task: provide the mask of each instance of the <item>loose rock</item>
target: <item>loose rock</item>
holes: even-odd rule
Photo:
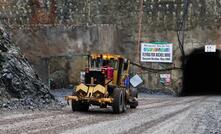
[[[4,30],[2,27],[0,30],[0,86],[0,109],[3,108],[17,109],[18,108],[25,108],[29,109],[40,108],[44,107],[49,104],[50,104],[56,101],[55,100],[54,96],[50,93],[48,88],[46,87],[33,69],[32,67],[22,53],[19,48],[16,47],[13,42],[11,42],[8,35]]]

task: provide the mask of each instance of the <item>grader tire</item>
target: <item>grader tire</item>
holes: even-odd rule
[[[72,100],[71,103],[73,113],[74,112],[79,110],[79,106],[78,102]],[[73,90],[72,96],[77,96],[77,93],[74,91]]]
[[[102,104],[101,106],[100,104],[100,108],[107,108],[107,105],[106,104]]]
[[[85,103],[77,102],[79,101],[73,101],[73,99],[71,103],[72,107],[72,110],[73,112],[78,111],[88,111],[89,107],[89,104]],[[77,94],[74,90],[72,94],[73,96],[77,96]]]
[[[132,102],[131,101],[130,108],[132,109],[136,109],[137,105],[138,107],[138,102],[136,101]]]
[[[123,92],[124,91],[118,88],[115,88],[113,94],[113,104],[112,102],[113,113],[118,114],[122,112],[124,112],[125,102],[125,97]]]
[[[87,103],[79,103],[79,111],[81,111],[85,112],[89,110],[89,104]]]
[[[74,102],[73,99],[71,103],[72,109],[73,112],[78,111],[79,107],[78,109],[78,105],[77,102]]]

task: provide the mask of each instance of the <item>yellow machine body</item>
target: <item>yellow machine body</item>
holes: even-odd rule
[[[129,91],[130,87],[128,83],[129,77],[129,69],[130,61],[122,56],[118,55],[108,54],[92,54],[88,56],[88,65],[85,69],[85,74],[84,81],[75,88],[72,95],[70,96],[66,96],[65,98],[68,102],[72,100],[72,109],[73,111],[78,110],[87,110],[89,105],[97,105],[101,107],[109,105],[109,106],[113,106],[114,112],[118,113],[123,111],[121,106],[128,104],[130,103],[133,98],[134,101],[134,97],[132,97],[130,92]],[[120,96],[124,99],[120,100]],[[116,105],[118,104],[122,104],[120,106]],[[119,103],[116,103],[116,101],[119,101]]]
[[[79,95],[77,96],[66,96],[65,99],[69,101],[69,100],[78,101],[84,101],[88,102],[91,101],[99,103],[112,103],[112,99],[113,100],[111,97],[107,97],[108,93],[106,88],[103,86],[99,84],[95,86],[87,86],[81,83],[81,84],[77,86],[76,91]]]

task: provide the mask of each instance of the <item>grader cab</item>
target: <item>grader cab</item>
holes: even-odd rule
[[[73,94],[70,96],[66,96],[65,98],[68,102],[71,101],[72,111],[88,111],[90,105],[96,105],[102,108],[106,108],[108,106],[112,106],[113,112],[116,113],[123,113],[127,108],[127,104],[131,108],[136,108],[138,104],[137,98],[138,94],[136,89],[131,87],[129,81],[129,77],[130,61],[127,59],[119,55],[103,54],[92,54],[88,56],[88,65],[85,69],[84,81],[80,84],[73,90]]]

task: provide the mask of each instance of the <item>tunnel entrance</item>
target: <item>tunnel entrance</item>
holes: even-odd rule
[[[203,48],[193,51],[190,55],[186,56],[185,64],[184,62],[183,65],[184,69],[183,76],[184,76],[183,81],[183,95],[221,95],[221,64],[220,51],[218,50],[214,53],[206,53]]]

